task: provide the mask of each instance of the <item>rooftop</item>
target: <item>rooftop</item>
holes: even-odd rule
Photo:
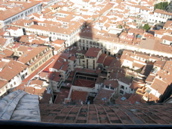
[[[26,121],[35,121],[40,122],[41,120],[40,115],[39,104],[38,97],[37,95],[33,95],[27,94],[27,93],[23,91],[18,90],[16,91],[11,93],[4,97],[0,99],[0,106],[1,104],[0,111],[0,120],[9,120]]]
[[[124,124],[122,125],[129,124],[140,124],[138,125],[147,124],[171,124],[171,118],[168,113],[171,113],[171,104],[164,104],[158,105],[160,104],[154,105],[143,104],[121,105],[98,105],[94,104],[86,105],[72,105],[46,104],[42,104],[40,105],[41,117],[41,121],[43,122],[56,123],[77,123],[98,124],[119,124]]]
[[[75,79],[74,83],[72,84],[77,86],[86,87],[93,88],[95,85],[95,81],[91,80],[81,79]]]
[[[5,7],[7,8],[3,11],[0,11],[0,20],[6,20],[6,19],[15,15],[25,10],[30,8],[31,7],[36,5],[40,3],[41,2],[36,1],[28,2],[21,2],[19,3],[15,2],[8,1],[4,2],[1,2],[0,4],[5,5],[11,6],[11,8],[10,8]]]
[[[93,58],[97,57],[98,53],[102,50],[98,48],[89,48],[85,55],[85,56],[89,57],[93,57]]]

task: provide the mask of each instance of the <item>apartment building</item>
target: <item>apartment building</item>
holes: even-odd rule
[[[154,24],[157,23],[165,23],[168,19],[172,18],[172,13],[164,11],[165,10],[156,9],[153,13],[148,15],[147,20],[147,22]]]
[[[46,71],[50,73],[49,76],[50,84],[51,88],[52,86],[53,92],[59,92],[61,88],[62,84],[69,76],[71,71],[74,71],[74,69],[76,65],[75,57],[70,55],[71,54],[66,53],[62,52],[64,53],[60,53],[54,56],[54,60],[46,69]]]
[[[19,19],[25,18],[27,16],[33,13],[41,11],[41,8],[42,4],[43,3],[34,1],[30,2],[18,2],[20,3],[13,1],[6,1],[5,3],[5,0],[2,4],[2,5],[6,5],[7,7],[5,7],[3,11],[1,12],[0,23],[0,28],[4,27],[4,26],[9,24],[13,22],[18,20]],[[11,7],[9,8],[8,8],[9,5]]]
[[[163,35],[165,36],[162,36],[162,42],[161,43],[168,45],[170,45],[171,47],[172,43],[172,36],[167,35]]]
[[[12,37],[0,37],[0,42],[1,40],[0,46],[0,50],[5,50],[3,49],[7,48],[8,45],[13,44],[14,40]]]
[[[97,65],[96,67],[96,63],[97,61],[99,56],[102,54],[101,49],[97,48],[89,48],[85,55],[85,68],[92,69],[96,69]]]
[[[14,59],[16,60],[2,58],[0,64],[1,62],[1,66],[0,71],[1,69],[0,76],[0,96],[1,96],[6,93],[10,90],[20,85],[25,78],[26,78],[41,67],[44,64],[53,56],[52,49],[48,47],[43,46],[35,47],[21,46],[17,48],[19,49],[13,50],[16,52],[12,52],[19,58]]]
[[[6,93],[7,93],[7,91],[16,87],[21,84],[23,79],[27,77],[29,73],[28,72],[27,66],[24,64],[18,61],[10,60],[5,60],[8,62],[5,62],[1,61],[1,65],[4,64],[1,70],[0,75],[0,96],[1,96]]]
[[[151,63],[158,61],[156,60],[160,60],[161,59],[157,56],[152,56],[145,54],[133,51],[125,50],[124,50],[120,59],[121,61],[121,66],[127,67],[133,70],[140,70],[147,65],[147,62],[153,62]]]
[[[172,61],[158,61],[156,62],[155,62],[152,72],[150,73],[146,80],[145,93],[143,95],[143,99],[147,101],[154,100],[152,101],[157,101],[163,99],[164,95],[165,96],[171,95],[169,93],[165,94],[167,90],[171,91],[171,89],[169,88],[171,85],[171,63]],[[139,90],[138,88],[138,92],[139,94]]]
[[[65,49],[65,40],[56,40],[47,45],[51,45],[54,49],[54,55],[58,54],[59,53],[64,51]]]
[[[89,48],[87,49],[89,50],[81,50],[76,52],[76,63],[77,67],[87,68],[90,69],[94,69],[94,70],[101,67],[102,70],[106,70],[110,64],[114,59],[114,57],[112,57],[106,54],[102,53],[102,49],[93,47]]]
[[[171,49],[172,48],[168,46],[161,43],[161,40],[155,38],[147,37],[146,36],[146,32],[145,32],[142,30],[141,32],[140,29],[130,29],[133,31],[129,32],[131,31],[121,33],[119,37],[116,35],[111,35],[107,32],[101,32],[101,31],[88,28],[85,28],[80,35],[81,38],[80,39],[77,43],[78,47],[81,49],[86,50],[91,47],[94,47],[102,49],[102,52],[110,55],[114,55],[118,53],[120,53],[124,50],[130,50],[138,52],[140,52],[157,56],[170,57],[172,57],[171,52],[170,54]],[[93,32],[97,31],[96,36]]]
[[[28,73],[29,75],[39,68],[41,66],[48,60],[53,56],[52,49],[50,47],[42,46],[38,46],[40,47],[32,48],[21,55],[18,60],[19,61],[28,66]]]
[[[53,18],[57,19],[55,15],[51,20],[50,18],[50,20],[44,17],[43,20],[42,20],[39,16],[37,21],[37,19],[33,19],[32,15],[30,18],[30,20],[22,20],[15,22],[15,23],[11,25],[14,26],[18,27],[23,28],[27,36],[28,35],[33,34],[37,35],[46,36],[50,37],[51,41],[60,40],[64,40],[65,42],[65,47],[69,47],[70,46],[79,39],[78,35],[83,27],[84,25],[83,19],[79,18],[73,18],[70,14],[69,18],[65,18],[67,17],[57,20],[53,21]],[[36,22],[34,21],[36,20]]]
[[[52,89],[53,92],[59,92],[62,84],[64,82],[62,77],[61,76],[61,72],[52,72],[54,73],[50,73],[49,78],[49,85]]]

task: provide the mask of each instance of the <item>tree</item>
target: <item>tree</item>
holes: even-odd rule
[[[151,27],[150,28],[149,24],[145,24],[143,27],[144,30],[148,31]]]
[[[167,12],[172,12],[172,2],[170,2],[166,9]]]
[[[116,27],[122,29],[124,27],[121,25],[119,25]]]
[[[166,11],[168,4],[168,2],[161,2],[159,3],[154,5],[154,10],[157,9],[165,10]]]

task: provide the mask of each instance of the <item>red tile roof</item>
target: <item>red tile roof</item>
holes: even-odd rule
[[[66,97],[67,99],[70,89],[66,88],[62,88],[61,87],[60,92],[56,93],[56,98],[54,102],[54,103],[58,104],[62,104],[64,101]]]
[[[15,77],[16,76],[21,72],[26,69],[27,66],[17,61],[11,60],[3,69],[0,73],[0,78],[4,79],[8,81]]]
[[[34,48],[30,51],[25,52],[18,60],[21,62],[26,63],[28,62],[37,55],[46,49],[48,48],[44,46],[40,46],[35,48]]]
[[[144,83],[141,83],[137,81],[132,81],[132,83],[130,87],[130,88],[135,90],[143,86],[141,85],[144,85]]]
[[[90,57],[96,58],[98,55],[98,53],[102,50],[98,48],[89,48],[85,55],[85,56]]]
[[[169,85],[165,82],[161,80],[156,78],[153,82],[151,86],[152,88],[156,90],[161,94],[163,94],[168,86]]]
[[[94,104],[105,104],[110,101],[108,100],[113,96],[111,95],[115,92],[111,90],[102,89],[98,91],[97,95],[94,100]]]
[[[142,95],[136,94],[132,94],[128,99],[128,101],[132,104],[134,104],[138,102],[142,103],[145,102],[142,98]]]
[[[58,72],[53,72],[49,74],[49,79],[57,82],[60,81],[61,78],[60,75],[62,73]]]
[[[113,61],[114,59],[115,61],[115,58],[110,56],[107,56],[105,60],[104,61],[103,65],[105,66],[109,66]]]
[[[74,81],[74,85],[79,86],[92,88],[95,87],[95,81],[83,79],[77,79]]]
[[[104,83],[104,85],[111,86],[109,87],[117,88],[119,85],[117,80],[105,80]]]
[[[81,102],[82,100],[83,103],[86,102],[88,96],[88,92],[81,91],[77,91],[73,90],[71,96],[71,101],[74,102]]]
[[[65,41],[63,40],[56,40],[51,43],[54,43],[60,45],[64,44]]]
[[[97,123],[101,125],[102,124],[120,125],[133,124],[138,124],[142,125],[147,124],[162,124],[160,125],[167,124],[171,124],[171,118],[169,114],[172,112],[171,106],[172,106],[171,104],[152,105],[142,104],[135,104],[115,105],[100,105],[95,104],[85,105],[73,105],[47,104],[40,104],[41,121],[43,122],[64,123],[79,123],[90,124]]]
[[[32,87],[28,87],[30,86],[26,87],[25,87],[24,91],[30,94],[39,95],[39,96],[43,96],[44,93],[46,89],[47,88],[43,87],[39,89]]]
[[[103,54],[100,55],[97,61],[97,63],[102,63],[102,65],[105,59],[106,59],[107,55],[103,53]]]
[[[0,20],[6,20],[6,19],[15,15],[21,12],[34,6],[40,3],[41,2],[35,1],[33,1],[29,3],[27,2],[26,2],[19,3],[23,5],[20,7],[14,7],[10,9],[8,9],[5,11],[1,11],[0,18]]]

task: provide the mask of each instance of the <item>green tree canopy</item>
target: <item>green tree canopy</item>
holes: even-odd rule
[[[159,3],[154,5],[154,10],[157,9],[166,10],[167,6],[168,6],[168,2],[161,2]]]
[[[166,9],[167,12],[172,12],[172,0],[168,5]]]
[[[149,24],[145,24],[143,27],[144,30],[148,31],[151,27],[150,28]]]

